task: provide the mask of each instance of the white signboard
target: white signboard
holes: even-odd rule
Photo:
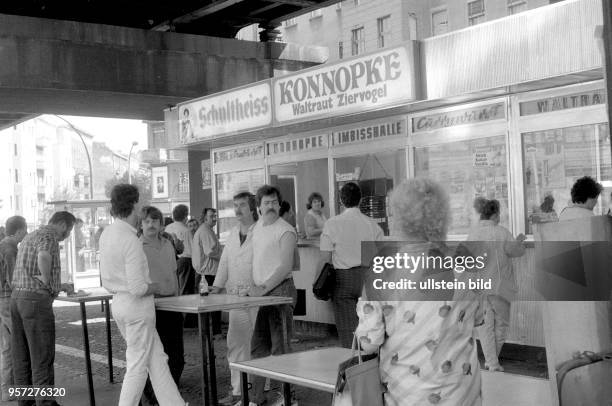
[[[241,131],[250,130],[270,125],[272,121],[272,107],[270,81],[265,81],[254,85],[198,99],[178,105],[179,113],[179,139],[181,144],[186,144],[217,136],[235,133]]]
[[[309,120],[315,118],[334,116],[366,111],[400,103],[415,100],[416,96],[414,76],[414,61],[411,44],[378,52],[329,65],[313,68],[273,80],[275,121],[281,123]]]
[[[168,170],[166,166],[161,167],[152,167],[152,198],[168,198]]]
[[[300,152],[310,151],[328,147],[328,138],[327,134],[315,134],[317,135],[312,135],[290,138],[274,139],[266,143],[266,152],[268,156],[272,156]]]

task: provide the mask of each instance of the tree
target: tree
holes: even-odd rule
[[[144,204],[149,204],[152,199],[151,182],[150,171],[138,171],[132,174],[132,184],[138,188],[140,193],[140,201]],[[105,194],[109,199],[112,188],[117,184],[128,183],[128,174],[127,171],[120,177],[111,178],[105,182]]]

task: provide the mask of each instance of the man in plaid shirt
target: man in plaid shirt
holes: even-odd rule
[[[12,325],[10,309],[10,305],[12,289],[11,284],[14,269],[18,250],[18,245],[27,234],[27,226],[25,218],[21,216],[12,216],[6,222],[6,235],[0,242],[0,381],[1,397],[2,401],[8,401],[12,398],[9,394],[9,389],[13,384],[12,353],[11,339]]]
[[[54,386],[55,328],[55,322],[52,304],[61,288],[59,242],[65,240],[70,234],[76,220],[72,213],[61,211],[53,214],[47,226],[43,226],[24,238],[19,249],[12,282],[13,288],[11,299],[11,314],[13,326],[12,338],[14,382],[16,386],[32,385],[47,386]],[[51,399],[37,401],[37,406],[54,406],[58,403]],[[32,400],[25,401],[19,400],[19,406],[34,405]]]

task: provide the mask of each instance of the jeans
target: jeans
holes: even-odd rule
[[[126,361],[127,365],[118,405],[123,406],[133,406],[137,405],[141,397],[148,376],[149,376],[158,401],[161,406],[179,406],[185,404],[172,377],[168,364],[168,358],[163,349],[161,341],[155,327],[154,296],[137,297],[123,292],[114,295],[112,305],[112,313],[121,334],[126,341]]]
[[[488,295],[484,303],[485,309],[484,320],[484,324],[478,328],[478,334],[485,359],[485,364],[491,368],[500,367],[498,357],[507,337],[510,315],[510,302],[500,296],[494,295]]]
[[[10,306],[13,330],[12,335],[13,367],[14,381],[15,386],[37,385],[54,386],[55,332],[55,320],[52,307],[53,299],[48,292],[40,291],[28,291],[15,289],[12,294]],[[18,402],[19,406],[54,406],[58,403],[51,399],[43,400],[22,400]]]
[[[11,298],[10,297],[0,297],[0,387],[2,400],[5,401],[10,398],[8,391],[9,387],[13,386],[14,379],[13,379],[11,334],[12,330],[12,325],[10,307]]]
[[[358,318],[356,310],[356,305],[358,300],[362,293],[363,283],[363,275],[364,269],[359,267],[348,269],[335,269],[335,285],[332,297],[336,326],[341,346],[345,348],[350,348],[353,340],[353,336],[358,324]]]
[[[258,308],[249,308],[247,309],[237,309],[229,311],[229,325],[227,337],[227,357],[228,363],[235,362],[246,361],[251,359],[251,340],[253,335],[253,331],[258,311]],[[241,396],[240,373],[230,368],[231,386],[233,395],[237,396]]]
[[[173,379],[177,386],[185,364],[184,359],[183,322],[183,316],[181,313],[164,311],[156,311],[156,329],[162,343],[164,351],[168,356],[168,365]],[[157,401],[150,379],[147,379],[141,402],[142,405],[157,405]]]
[[[287,329],[287,338],[290,339],[291,335],[293,320],[293,309],[297,300],[297,292],[292,279],[287,279],[267,294],[270,296],[280,296],[293,298],[292,305],[264,306],[259,309],[256,319],[251,344],[251,355],[252,359],[262,358],[271,355],[278,355],[286,353],[290,351],[286,343],[283,339],[282,318],[284,316]],[[264,399],[264,387],[266,378],[256,376],[252,376],[251,380],[253,384],[253,397],[252,402],[259,404],[263,403]]]

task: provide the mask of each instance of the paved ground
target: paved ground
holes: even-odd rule
[[[56,360],[55,364],[56,386],[66,388],[66,397],[59,400],[62,405],[73,406],[87,406],[89,403],[85,363],[83,355],[83,341],[79,306],[56,302]],[[104,314],[99,303],[89,303],[87,307],[89,333],[96,400],[96,404],[104,406],[116,405],[125,369],[125,345],[114,322],[112,322],[112,338],[114,366],[114,385],[109,383],[107,359],[106,331]],[[197,329],[186,329],[184,333],[186,365],[181,380],[180,390],[186,400],[192,405],[201,405],[200,376],[200,356]],[[502,355],[507,372],[546,377],[546,365],[542,355],[542,351],[515,346],[506,346]],[[224,337],[219,336],[215,341],[218,393],[223,396],[229,389],[229,371],[225,357],[226,349]],[[337,339],[332,335],[298,335],[299,342],[293,345],[294,351],[306,350],[324,346],[337,345]],[[300,406],[325,406],[331,403],[330,395],[307,389],[295,387]],[[0,402],[0,406],[15,406],[17,403]]]

